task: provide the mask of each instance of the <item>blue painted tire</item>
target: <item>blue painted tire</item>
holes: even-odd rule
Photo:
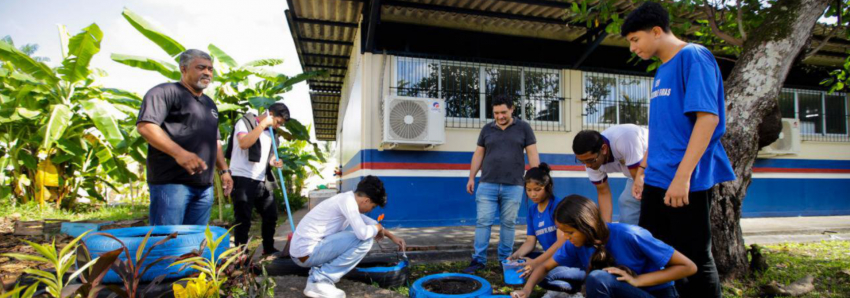
[[[454,273],[440,273],[442,274],[437,274],[426,276],[414,282],[410,289],[410,297],[413,298],[484,298],[492,296],[492,286],[488,281],[480,277],[468,274]],[[465,278],[472,279],[480,283],[481,287],[471,293],[461,294],[439,294],[428,291],[422,286],[427,282],[438,279],[443,279],[446,278]]]
[[[366,259],[366,262],[362,262],[344,277],[348,279],[364,282],[368,284],[377,283],[382,288],[394,288],[408,285],[408,281],[410,274],[409,261],[403,260],[392,266],[387,266],[389,262],[382,263],[378,262],[369,262]]]
[[[154,248],[149,255],[141,265],[143,270],[145,266],[164,256],[180,256],[198,249],[205,238],[206,226],[177,225],[179,226],[154,226],[136,227],[103,231],[103,233],[113,235],[125,244],[133,259],[146,234],[153,229],[152,235],[146,245],[145,250],[171,233],[177,232],[178,236]],[[156,264],[142,277],[142,281],[148,282],[163,274],[167,274],[166,279],[171,279],[184,277],[198,271],[190,268],[179,270],[181,266],[168,267],[174,261],[163,261]],[[90,235],[83,240],[93,259],[104,253],[121,248],[121,244],[111,238],[99,235]],[[216,257],[230,248],[230,240],[226,229],[214,226],[209,226],[214,239],[226,235],[215,252]],[[123,282],[114,270],[110,270],[103,278],[103,283],[118,283]],[[210,258],[210,251],[208,246],[204,253],[205,258]],[[127,256],[123,253],[118,257],[122,260],[127,260]]]

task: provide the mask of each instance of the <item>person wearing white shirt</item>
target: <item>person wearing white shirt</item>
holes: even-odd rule
[[[256,117],[256,111],[246,113],[243,117],[237,120],[225,154],[230,158],[230,167],[234,182],[234,189],[232,195],[236,225],[234,235],[236,245],[247,245],[253,212],[255,208],[262,218],[261,233],[263,241],[263,255],[273,254],[279,251],[274,248],[274,236],[278,215],[273,193],[275,179],[271,170],[272,166],[280,168],[282,164],[281,160],[276,160],[272,150],[272,136],[269,131],[269,127],[278,128],[286,123],[290,118],[290,113],[286,105],[278,102],[269,106],[266,112]]]
[[[608,173],[620,172],[628,179],[624,190],[620,195],[618,201],[620,209],[619,223],[637,225],[640,217],[640,193],[643,188],[643,180],[642,175],[638,175],[648,144],[648,130],[631,123],[611,126],[602,132],[591,130],[584,130],[578,133],[574,139],[572,147],[576,157],[576,161],[585,165],[589,179],[596,187],[598,195],[598,203],[603,219],[607,222],[612,222],[612,196],[608,180]],[[634,189],[638,189],[636,196]],[[638,177],[637,181],[633,177]]]
[[[309,297],[345,297],[345,292],[335,287],[335,283],[358,264],[370,250],[374,241],[386,237],[399,246],[400,250],[405,250],[405,241],[384,228],[376,221],[364,215],[378,206],[384,207],[387,201],[386,194],[382,181],[376,177],[369,175],[359,182],[355,191],[341,193],[322,202],[308,212],[298,224],[292,237],[289,253],[294,262],[301,267],[312,268],[303,294]]]

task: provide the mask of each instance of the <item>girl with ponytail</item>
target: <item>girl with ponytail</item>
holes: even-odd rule
[[[547,163],[542,163],[537,167],[531,168],[526,173],[524,178],[526,193],[532,203],[528,204],[527,225],[527,238],[524,244],[507,259],[512,260],[522,259],[526,261],[524,267],[518,271],[522,277],[527,277],[534,269],[552,257],[559,247],[563,246],[566,240],[557,230],[555,223],[555,208],[561,200],[553,196],[553,180],[550,175],[551,170]],[[581,289],[581,282],[585,275],[582,269],[559,266],[549,272],[539,286],[545,289],[562,292],[575,292]],[[544,252],[533,252],[537,242],[539,242]]]
[[[558,248],[553,257],[540,266],[536,267],[522,290],[512,293],[512,298],[528,298],[532,290],[552,269],[561,266],[585,268],[588,273],[585,279],[586,297],[633,297],[662,298],[679,297],[672,282],[687,277],[695,273],[697,269],[693,262],[670,246],[655,238],[645,229],[633,225],[604,222],[596,205],[590,199],[577,195],[570,195],[562,200],[555,209],[555,220],[558,228],[570,243]]]

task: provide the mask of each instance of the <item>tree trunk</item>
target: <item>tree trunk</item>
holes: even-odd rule
[[[809,37],[816,22],[827,7],[829,0],[780,0],[765,12],[766,20],[749,35],[742,54],[725,83],[726,91],[726,116],[727,130],[722,140],[738,180],[723,183],[714,188],[714,198],[711,216],[713,235],[713,253],[721,278],[725,280],[736,278],[746,274],[748,270],[746,252],[740,227],[741,206],[752,178],[752,168],[759,149],[759,126],[768,114],[775,111],[782,85],[794,61],[787,57],[797,57]]]

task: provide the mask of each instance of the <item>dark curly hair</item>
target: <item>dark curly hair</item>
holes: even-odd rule
[[[573,141],[572,147],[574,154],[578,155],[588,153],[596,153],[600,151],[604,142],[602,135],[598,131],[592,130],[581,130],[575,137]]]
[[[359,182],[355,191],[355,194],[362,196],[368,197],[372,202],[381,207],[385,206],[387,202],[387,198],[386,191],[384,187],[383,182],[377,177],[370,175],[365,177]]]
[[[553,194],[553,180],[550,175],[551,170],[548,164],[544,163],[539,163],[541,164],[537,167],[532,168],[527,171],[524,178],[525,183],[534,182],[538,184],[543,185],[546,192],[546,199],[549,199]]]
[[[621,34],[624,38],[630,33],[641,31],[646,31],[658,26],[666,33],[670,33],[670,24],[668,11],[658,3],[649,1],[647,1],[630,13],[626,18],[621,26]]]
[[[617,265],[615,258],[606,248],[606,244],[609,240],[610,232],[607,225],[602,218],[599,210],[596,204],[592,201],[580,195],[573,194],[564,198],[558,205],[555,210],[555,219],[558,223],[572,227],[586,236],[586,242],[583,246],[592,246],[595,250],[590,259],[586,272],[588,274],[593,271],[610,267],[616,267],[621,269],[633,276],[636,276],[633,270],[625,266]]]

